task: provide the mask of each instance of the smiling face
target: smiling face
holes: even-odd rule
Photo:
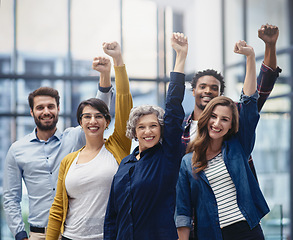
[[[141,152],[156,145],[159,141],[161,137],[161,127],[155,114],[149,114],[141,117],[138,121],[135,129],[136,133],[136,138],[138,139],[139,145],[139,152]]]
[[[193,90],[193,95],[195,98],[195,106],[199,111],[203,111],[206,106],[210,101],[212,99],[220,95],[220,88],[221,84],[219,80],[214,77],[209,75],[206,75],[199,78],[196,84],[196,86]]]
[[[59,110],[59,106],[58,108],[57,105],[55,98],[48,96],[43,96],[42,95],[34,97],[34,104],[33,109],[30,110],[31,115],[34,119],[37,126],[38,130],[45,131],[50,131],[55,129],[58,121]]]
[[[99,136],[103,138],[104,131],[109,124],[109,121],[107,121],[102,113],[89,105],[84,107],[81,115],[80,124],[87,138],[88,137],[93,137]]]
[[[208,122],[208,132],[211,139],[216,140],[220,140],[222,141],[224,137],[232,127],[232,111],[230,107],[226,106],[217,105],[213,110],[210,118]]]

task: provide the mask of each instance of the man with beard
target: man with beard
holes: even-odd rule
[[[59,102],[59,94],[57,90],[49,87],[42,87],[30,93],[28,99],[30,107],[30,112],[36,123],[36,128],[29,134],[12,144],[7,154],[4,170],[3,197],[3,206],[9,228],[17,240],[28,239],[25,229],[21,211],[22,189],[22,179],[26,185],[29,201],[29,216],[28,221],[30,225],[30,239],[35,240],[45,239],[46,228],[48,221],[49,211],[55,196],[59,167],[61,160],[68,154],[79,149],[85,145],[85,135],[80,126],[68,128],[61,132],[56,126],[60,109]],[[107,101],[108,94],[102,94],[102,88],[111,89],[111,78],[107,71],[103,72],[104,65],[101,61],[100,66],[100,80],[97,98]]]

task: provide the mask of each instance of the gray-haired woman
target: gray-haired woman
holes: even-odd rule
[[[176,193],[175,189],[180,166],[182,149],[181,139],[182,131],[181,125],[184,117],[184,111],[182,105],[185,87],[184,82],[185,75],[183,74],[185,61],[188,47],[187,38],[182,34],[174,33],[171,40],[174,48],[177,54],[174,70],[171,74],[171,78],[167,96],[165,113],[160,107],[144,105],[132,109],[130,115],[127,125],[127,137],[137,139],[139,146],[135,148],[132,154],[123,159],[113,180],[105,219],[104,230],[104,239],[163,239],[178,240],[174,219],[175,203]]]
[[[153,125],[150,129],[155,130],[157,129],[155,127],[159,126],[160,130],[159,135],[160,133],[160,139],[161,139],[163,131],[164,121],[164,114],[165,112],[161,107],[149,105],[143,105],[136,107],[131,110],[127,124],[126,136],[131,139],[139,140],[138,135],[144,127],[139,127],[137,132],[136,128],[141,121],[141,118],[147,115],[154,115],[155,120],[157,124]],[[142,144],[142,141],[139,142]]]

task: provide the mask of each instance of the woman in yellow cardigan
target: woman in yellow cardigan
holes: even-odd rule
[[[106,140],[104,140],[104,131],[110,123],[111,119],[107,105],[101,100],[94,98],[81,102],[77,111],[77,118],[80,125],[84,131],[86,139],[86,145],[79,150],[68,155],[62,160],[59,171],[56,195],[50,211],[49,219],[46,236],[47,240],[57,240],[61,232],[63,240],[70,239],[85,239],[90,240],[103,239],[103,230],[104,220],[112,179],[118,168],[118,165],[125,156],[129,155],[131,146],[131,142],[125,135],[126,129],[126,125],[132,105],[132,98],[129,89],[129,82],[123,61],[120,47],[117,42],[103,43],[103,48],[106,54],[110,55],[113,59],[115,71],[116,83],[115,127],[113,134]],[[101,73],[100,82],[110,78],[110,72],[111,64],[108,58],[100,57],[94,59],[93,68]]]

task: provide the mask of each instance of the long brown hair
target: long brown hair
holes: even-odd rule
[[[226,106],[230,108],[232,112],[232,124],[231,128],[224,137],[224,141],[238,132],[239,122],[239,116],[238,111],[236,105],[230,98],[222,96],[218,96],[220,97],[216,97],[209,102],[200,116],[198,123],[197,135],[195,139],[191,142],[189,144],[186,151],[188,153],[193,151],[192,162],[192,167],[196,173],[197,173],[205,169],[207,166],[206,152],[210,143],[210,137],[208,131],[208,123],[212,115],[214,108],[219,105],[222,106]]]

